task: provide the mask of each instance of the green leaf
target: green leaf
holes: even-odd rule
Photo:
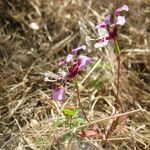
[[[84,119],[80,118],[75,118],[77,119],[73,119],[72,122],[73,126],[76,127],[77,127],[84,123]]]
[[[80,111],[80,108],[74,108],[76,109],[69,108],[65,108],[61,111],[65,114],[64,115],[68,116],[72,116],[71,117]]]
[[[117,55],[118,54],[120,53],[120,49],[117,41],[115,39],[114,47],[114,51]]]
[[[76,90],[77,88],[78,90],[79,86],[77,79],[74,80],[74,86]]]

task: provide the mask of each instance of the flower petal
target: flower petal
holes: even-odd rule
[[[111,16],[112,15],[107,15],[104,19],[104,21],[107,25],[110,24]]]
[[[115,16],[119,16],[121,11],[125,10],[123,11],[129,11],[129,9],[127,5],[124,5],[119,8],[115,10]]]
[[[68,73],[66,77],[68,78],[72,78],[76,76],[78,72],[78,65],[76,61],[74,64],[73,62],[73,65],[68,69]]]
[[[65,99],[66,95],[65,88],[63,87],[59,87],[55,88],[52,92],[52,97],[55,101],[56,100],[60,101]]]
[[[78,61],[78,71],[82,71],[85,67],[87,65],[91,63],[91,58],[88,57],[83,55],[80,55],[78,58],[77,63]]]
[[[78,52],[78,51],[82,49],[82,50],[86,50],[86,45],[82,45],[74,49],[72,49],[72,55],[76,55]]]
[[[101,23],[97,25],[96,25],[95,29],[106,28],[107,26],[108,25],[104,22]]]
[[[108,27],[106,26],[110,24],[110,22],[111,16],[109,15],[105,17],[103,22],[102,22],[95,27],[97,29],[104,28]]]
[[[96,48],[101,48],[107,46],[107,45],[109,41],[110,40],[103,39],[101,40],[93,46]]]
[[[73,55],[72,54],[68,54],[66,60],[66,62],[69,62],[73,59]]]
[[[119,25],[123,25],[126,21],[125,17],[123,16],[117,16],[116,19],[116,24]]]
[[[109,31],[109,34],[106,38],[106,40],[111,40],[116,38],[118,29],[117,25],[115,25],[114,28]]]

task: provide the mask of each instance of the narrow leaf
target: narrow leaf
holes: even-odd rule
[[[75,89],[78,89],[79,87],[78,81],[75,79],[74,81],[74,85]]]
[[[114,52],[118,55],[120,53],[120,49],[117,41],[115,39],[114,48]]]

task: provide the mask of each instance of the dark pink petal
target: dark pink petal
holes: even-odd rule
[[[119,16],[121,11],[125,10],[123,11],[129,11],[129,9],[127,5],[124,5],[119,8],[115,10],[115,16]]]
[[[55,88],[52,92],[52,96],[53,100],[57,100],[60,101],[65,99],[66,95],[65,88],[63,87],[59,87]]]
[[[86,50],[86,45],[82,45],[72,50],[72,55],[76,55],[78,52],[78,51],[82,49],[82,50]]]
[[[111,30],[110,29],[109,34],[106,38],[106,40],[110,40],[115,39],[117,35],[118,27],[116,26],[114,26],[113,30]]]
[[[68,78],[72,78],[76,76],[78,72],[78,65],[76,61],[68,70],[68,73],[66,77]]]
[[[77,63],[78,61],[78,71],[82,71],[85,67],[87,65],[91,63],[91,58],[90,58],[86,56],[80,55],[78,58]]]

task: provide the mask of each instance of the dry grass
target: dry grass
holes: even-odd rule
[[[53,124],[57,119],[63,120],[64,116],[61,111],[62,107],[74,105],[72,101],[75,97],[70,90],[68,95],[69,99],[64,103],[54,102],[51,98],[50,93],[55,84],[53,83],[44,82],[44,73],[49,72],[50,79],[52,76],[52,72],[56,73],[57,69],[57,64],[60,59],[65,57],[72,47],[76,47],[81,44],[88,44],[88,55],[93,57],[94,60],[99,60],[100,65],[98,69],[92,70],[92,64],[79,78],[82,84],[81,88],[82,92],[81,96],[85,111],[86,111],[91,122],[96,123],[101,132],[105,131],[110,121],[114,107],[115,94],[116,90],[115,85],[115,58],[110,45],[105,51],[99,51],[93,48],[93,43],[85,40],[85,36],[89,35],[95,37],[96,33],[94,26],[101,21],[104,16],[116,8],[117,2],[109,0],[87,0],[21,0],[0,0],[0,79],[1,83],[0,94],[0,148],[10,150],[34,149],[35,150],[49,149],[56,150],[76,150],[80,149],[85,150],[103,149],[112,150],[127,150],[148,150],[150,147],[150,90],[149,86],[150,82],[150,47],[149,43],[150,31],[149,17],[150,15],[149,0],[137,0],[135,5],[135,0],[130,0],[126,1],[130,8],[127,23],[120,31],[119,43],[123,51],[122,62],[121,95],[121,99],[124,111],[131,111],[126,126],[120,131],[115,132],[110,136],[106,145],[99,138],[82,139],[78,136],[77,131],[88,126],[79,126],[74,135],[70,143],[62,138],[65,133],[71,133],[70,129],[65,127],[54,127]],[[39,26],[39,30],[32,30],[28,25],[35,21]],[[99,80],[99,87],[91,84],[93,80]],[[124,1],[118,0],[118,5],[125,3]],[[67,83],[68,89],[73,86],[71,83]]]

